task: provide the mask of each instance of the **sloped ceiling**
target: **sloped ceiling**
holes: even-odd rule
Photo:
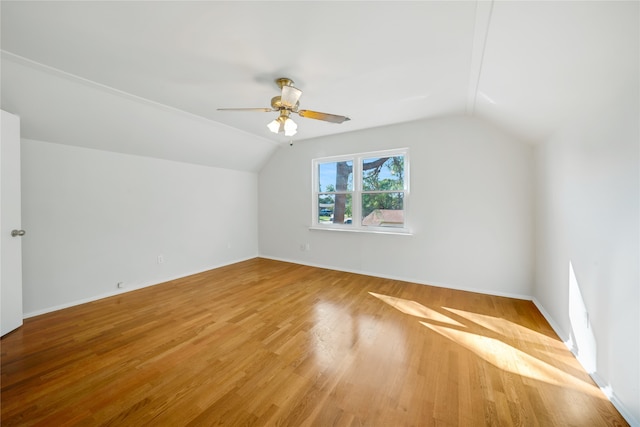
[[[279,93],[273,79],[286,75],[302,90],[301,108],[350,116],[351,120],[339,125],[293,116],[299,126],[294,141],[438,116],[470,114],[493,122],[524,141],[540,141],[583,108],[625,90],[637,90],[639,70],[639,2],[548,2],[492,1],[358,2],[205,2],[121,2],[1,1],[2,108],[21,115],[23,137],[256,172],[273,151],[290,139],[269,132],[266,125],[277,113],[217,112],[218,107],[268,107],[271,98]]]

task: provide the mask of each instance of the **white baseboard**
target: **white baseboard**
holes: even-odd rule
[[[434,281],[427,281],[415,278],[374,273],[362,270],[341,268],[333,266],[301,261],[263,255],[258,256],[262,258],[291,263],[313,267],[333,270],[369,276],[414,283],[424,285],[457,290],[511,298],[526,300],[532,300],[532,296],[513,293],[497,292],[493,290],[487,290],[475,288],[467,288]]]
[[[541,304],[535,297],[531,299],[534,304],[544,317],[550,325],[554,331],[567,346],[571,350],[569,343],[569,337],[559,326],[559,325],[553,318],[546,310],[542,304]]]
[[[151,282],[147,282],[139,283],[135,285],[105,293],[85,298],[54,306],[30,312],[23,314],[23,319],[25,319],[52,312],[91,302],[110,297],[156,285],[179,279],[211,270],[251,259],[258,257],[256,256],[252,256],[250,257],[242,258],[219,264],[212,265],[200,270],[185,273],[177,276],[167,277],[160,280],[155,280]]]

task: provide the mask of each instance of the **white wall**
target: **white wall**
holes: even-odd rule
[[[249,172],[243,172],[22,139],[22,184],[23,226],[28,232],[23,239],[24,291],[24,311],[27,316],[120,292],[116,287],[117,282],[125,282],[125,290],[152,284],[257,256],[257,174]],[[158,264],[157,255],[164,256],[164,264]]]
[[[538,303],[551,319],[562,338],[569,342],[577,356],[590,371],[600,385],[613,391],[612,400],[629,420],[634,419],[634,425],[640,425],[640,220],[639,122],[640,112],[637,88],[629,88],[625,96],[609,103],[595,103],[597,108],[579,116],[536,149],[537,201],[537,262],[534,295]]]
[[[507,136],[484,122],[472,118],[461,117],[409,123],[299,142],[279,149],[259,174],[259,239],[261,256],[349,271],[503,295],[527,297],[532,294],[533,256],[533,208],[532,147]],[[309,230],[311,214],[311,162],[313,158],[394,148],[408,147],[410,151],[411,194],[407,222],[414,233],[410,236]],[[311,251],[300,251],[304,243],[310,243]]]

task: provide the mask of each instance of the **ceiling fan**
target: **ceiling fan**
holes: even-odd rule
[[[273,97],[271,101],[271,108],[218,108],[219,111],[236,111],[279,112],[279,116],[267,125],[270,131],[277,134],[282,132],[286,136],[292,136],[296,134],[297,130],[297,124],[289,117],[292,112],[302,117],[325,121],[338,124],[351,119],[349,117],[338,115],[325,113],[309,110],[299,110],[299,99],[303,92],[293,86],[294,82],[291,79],[282,77],[275,80],[276,84],[281,88],[281,95]]]

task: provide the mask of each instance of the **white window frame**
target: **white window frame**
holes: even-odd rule
[[[311,223],[310,230],[322,230],[395,234],[411,234],[408,221],[408,213],[410,190],[410,171],[409,152],[408,148],[395,149],[352,154],[319,158],[312,160],[312,196]],[[380,157],[391,157],[400,155],[404,157],[404,165],[403,200],[404,223],[403,227],[375,226],[362,225],[362,195],[368,193],[378,193],[378,191],[362,191],[362,164],[365,159]],[[318,203],[319,194],[324,193],[319,190],[319,177],[318,170],[319,164],[336,162],[353,161],[353,190],[347,193],[352,194],[352,224],[318,223],[318,217],[319,208]]]

